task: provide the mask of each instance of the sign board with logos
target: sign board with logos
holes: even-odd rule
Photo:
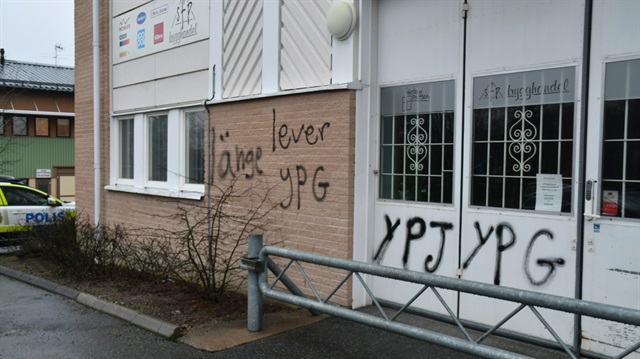
[[[209,1],[183,0],[167,0],[159,1],[155,0],[112,19],[112,35],[113,63],[116,64],[151,54],[209,38],[209,26],[210,16]]]

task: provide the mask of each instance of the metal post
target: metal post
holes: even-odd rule
[[[258,268],[249,269],[248,276],[248,297],[247,320],[247,327],[248,331],[253,332],[262,331],[262,326],[263,307],[262,303],[263,299],[259,283],[259,276],[261,271],[265,270],[265,266],[258,266]],[[256,260],[257,262],[261,250],[263,246],[263,240],[262,235],[252,235],[249,236],[248,243],[248,259]]]

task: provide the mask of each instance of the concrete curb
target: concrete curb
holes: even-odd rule
[[[78,291],[42,278],[21,272],[4,266],[0,266],[0,274],[43,289],[76,301],[77,302],[93,309],[115,317],[163,337],[173,340],[175,340],[183,335],[183,331],[181,327],[156,319],[122,306],[102,300],[92,295]]]

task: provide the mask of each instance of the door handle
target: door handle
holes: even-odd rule
[[[584,215],[587,220],[590,221],[594,219],[599,219],[601,216],[595,213],[596,208],[597,194],[597,181],[592,179],[588,179],[586,183],[585,194],[584,202],[585,200],[584,208],[585,210]]]

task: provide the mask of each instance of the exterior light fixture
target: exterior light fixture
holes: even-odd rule
[[[326,20],[327,28],[332,36],[339,40],[346,40],[351,34],[356,27],[357,19],[357,14],[354,5],[349,1],[342,0],[333,4],[329,10]]]

